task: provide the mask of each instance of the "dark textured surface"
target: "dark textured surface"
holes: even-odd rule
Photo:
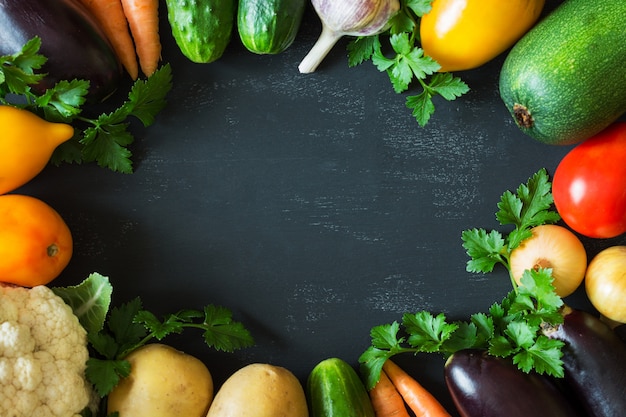
[[[386,76],[369,63],[348,69],[344,41],[338,44],[315,74],[301,75],[296,68],[320,32],[318,19],[309,11],[294,45],[278,56],[256,56],[244,50],[235,36],[223,59],[209,65],[191,64],[181,56],[163,23],[164,60],[172,64],[175,84],[166,109],[149,130],[139,129],[133,148],[136,172],[130,175],[116,174],[91,165],[51,167],[22,190],[46,200],[65,217],[75,236],[75,256],[56,285],[75,284],[94,271],[109,276],[114,286],[114,303],[122,303],[140,294],[146,308],[162,313],[213,303],[228,307],[254,334],[258,346],[230,355],[213,353],[204,346],[199,333],[192,331],[166,341],[205,360],[219,385],[232,371],[249,362],[269,362],[287,367],[304,381],[316,362],[335,355],[353,364],[368,345],[370,327],[400,319],[403,313],[425,309],[462,319],[500,300],[511,287],[503,269],[487,276],[465,273],[467,257],[461,245],[461,231],[471,227],[499,228],[494,216],[501,192],[515,188],[543,166],[551,173],[569,148],[541,145],[519,132],[499,98],[496,84],[503,56],[477,70],[457,74],[470,85],[471,92],[454,102],[436,101],[437,111],[426,128],[420,128],[404,104],[405,96],[394,93]],[[397,358],[448,406],[450,401],[443,382],[443,361],[438,355]],[[580,293],[570,300],[575,305],[587,306]]]

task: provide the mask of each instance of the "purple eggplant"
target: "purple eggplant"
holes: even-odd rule
[[[591,417],[622,417],[626,415],[626,345],[609,326],[593,315],[583,311],[567,307],[563,309],[564,322],[558,326],[544,329],[544,333],[549,337],[561,340],[566,343],[563,349],[563,360],[565,372],[565,380],[576,394]]]
[[[78,0],[0,0],[0,55],[11,55],[19,51],[26,42],[36,36],[41,38],[40,53],[48,58],[41,70],[47,76],[32,90],[40,93],[51,87],[60,80],[84,79],[90,81],[90,89],[88,98],[92,101],[102,101],[116,90],[123,74],[123,68],[111,44],[93,16]]]
[[[446,362],[444,374],[446,384],[456,407],[462,417],[584,417],[556,386],[551,378],[535,373],[524,373],[509,359],[500,358],[489,355],[483,350],[467,349],[455,352]]]

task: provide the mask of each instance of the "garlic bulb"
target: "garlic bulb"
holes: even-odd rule
[[[322,32],[314,46],[301,62],[298,68],[301,73],[311,73],[315,70],[339,39],[345,35],[354,36],[367,36],[379,33],[387,29],[389,20],[400,10],[399,0],[312,0],[312,4],[322,23]]]

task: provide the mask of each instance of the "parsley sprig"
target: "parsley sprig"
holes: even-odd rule
[[[436,109],[433,100],[434,96],[440,96],[449,101],[453,100],[469,91],[469,87],[459,78],[447,72],[437,73],[441,67],[436,61],[425,55],[419,43],[419,22],[421,17],[430,11],[432,0],[400,0],[401,9],[391,21],[389,30],[385,33],[355,38],[348,45],[348,65],[353,67],[366,61],[371,60],[378,70],[387,73],[395,93],[401,93],[406,92],[414,81],[418,82],[422,90],[419,94],[406,96],[406,105],[411,111],[420,126],[425,126]],[[387,44],[383,47],[383,37],[388,40],[391,51],[389,58],[385,53]]]
[[[563,322],[563,318],[559,311],[564,301],[555,293],[551,269],[526,270],[518,286],[512,278],[513,288],[499,303],[492,304],[487,313],[475,313],[466,321],[449,321],[444,313],[435,314],[425,311],[404,314],[401,321],[373,327],[370,332],[371,344],[359,358],[367,387],[372,388],[378,380],[384,362],[392,356],[403,353],[437,353],[448,356],[461,349],[478,348],[487,350],[491,355],[510,358],[524,372],[534,371],[558,377],[563,377],[562,348],[564,343],[559,340],[551,339],[541,333],[541,326],[545,323],[555,325]],[[466,266],[469,272],[490,272],[499,262],[509,269],[510,252],[531,234],[530,229],[535,226],[558,221],[559,215],[551,210],[552,202],[551,188],[546,171],[542,169],[517,189],[516,195],[507,190],[501,197],[496,217],[502,225],[512,224],[515,228],[505,236],[501,232],[476,229],[463,232],[463,245],[471,259]]]
[[[156,115],[166,106],[166,97],[172,86],[172,76],[169,64],[163,65],[152,75],[146,79],[138,79],[132,85],[125,101],[113,111],[103,113],[94,118],[86,116],[83,111],[86,103],[90,85],[89,81],[76,79],[59,81],[51,88],[38,95],[32,87],[40,82],[46,74],[39,71],[48,59],[39,53],[41,42],[40,37],[34,37],[25,43],[21,50],[11,55],[0,56],[0,104],[12,104],[31,111],[52,122],[62,122],[71,124],[77,129],[74,138],[58,147],[52,157],[52,162],[57,165],[64,162],[72,163],[95,162],[101,167],[124,173],[131,173],[133,169],[129,146],[135,141],[131,129],[131,117],[138,119],[146,127],[153,125]]]
[[[548,175],[545,169],[541,169],[530,178],[527,183],[519,186],[515,195],[510,191],[506,191],[501,197],[496,215],[500,225],[511,225],[515,228],[506,235],[496,230],[488,231],[479,227],[462,232],[463,246],[466,250],[469,257],[466,268],[468,272],[479,273],[488,273],[493,271],[496,264],[503,264],[509,272],[513,288],[517,288],[516,282],[510,271],[510,256],[512,251],[519,246],[522,241],[532,236],[531,228],[544,224],[553,224],[560,220],[559,214],[551,209],[553,205],[553,199]]]
[[[141,299],[137,297],[129,302],[112,309],[105,326],[101,331],[88,333],[88,339],[94,353],[87,362],[86,376],[103,398],[116,386],[120,379],[130,374],[130,363],[124,358],[133,351],[154,339],[161,340],[171,334],[178,334],[188,327],[202,330],[205,344],[218,351],[230,352],[254,345],[254,340],[242,323],[233,321],[231,311],[223,307],[208,304],[201,310],[188,309],[165,315],[161,320],[152,313],[143,309]]]

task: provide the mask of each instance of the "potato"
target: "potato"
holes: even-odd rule
[[[282,367],[267,364],[255,363],[243,367],[230,376],[218,391],[206,417],[308,417],[307,403],[303,388],[298,379],[288,370]]]
[[[196,358],[167,345],[156,343],[143,346],[129,354],[127,358],[131,365],[131,374],[126,378],[122,379],[109,395],[107,401],[108,413],[119,412],[119,417],[204,417],[213,399],[214,390],[212,376],[203,362]]]

